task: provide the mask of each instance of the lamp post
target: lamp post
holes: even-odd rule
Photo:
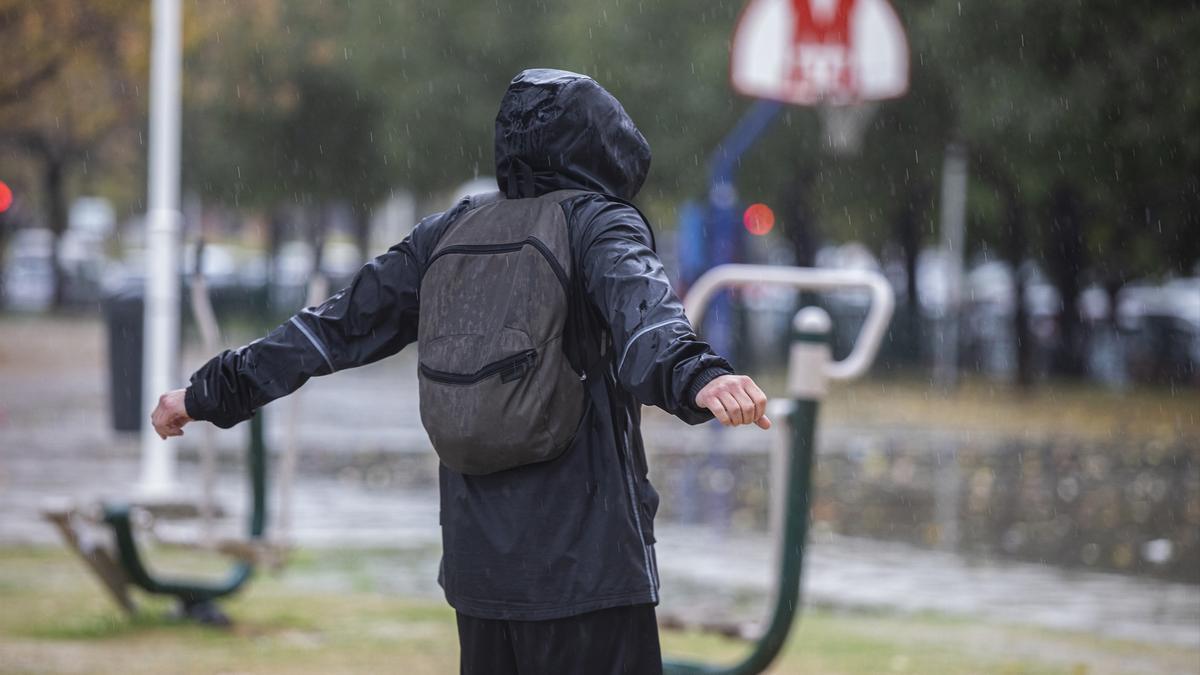
[[[179,270],[180,200],[180,140],[181,14],[179,0],[153,0],[153,24],[151,64],[148,181],[148,207],[146,219],[146,263],[142,406],[147,417],[156,404],[156,397],[174,386],[178,371],[180,284]],[[160,438],[145,418],[141,433],[142,463],[138,492],[145,498],[159,499],[172,496],[177,490],[175,448]]]

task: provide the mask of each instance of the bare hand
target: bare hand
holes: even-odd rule
[[[165,438],[183,435],[183,426],[194,420],[188,416],[184,402],[185,389],[176,389],[163,394],[159,399],[157,406],[150,417],[155,430],[161,438]]]
[[[728,426],[734,426],[753,423],[763,429],[770,429],[771,423],[765,414],[767,403],[767,396],[749,377],[736,375],[723,375],[712,380],[704,386],[696,396],[696,405],[711,411],[721,424]]]

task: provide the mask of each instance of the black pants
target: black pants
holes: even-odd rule
[[[566,618],[542,621],[513,621],[482,619],[457,614],[461,654],[461,675],[658,675],[663,672],[655,610],[650,604],[607,609]]]

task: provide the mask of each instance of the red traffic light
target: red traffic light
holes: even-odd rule
[[[773,227],[775,223],[775,216],[772,210],[766,205],[762,203],[756,203],[749,206],[745,211],[743,217],[743,222],[745,227],[751,234],[760,236],[768,233]]]
[[[11,189],[2,181],[0,181],[0,213],[7,211],[10,207],[13,201],[13,197]]]

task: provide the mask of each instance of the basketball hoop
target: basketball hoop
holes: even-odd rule
[[[731,78],[734,89],[745,95],[800,105],[842,106],[897,97],[906,92],[908,85],[908,49],[902,26],[888,0],[750,0],[742,14],[735,31],[731,57]],[[833,114],[850,133],[863,113]]]

